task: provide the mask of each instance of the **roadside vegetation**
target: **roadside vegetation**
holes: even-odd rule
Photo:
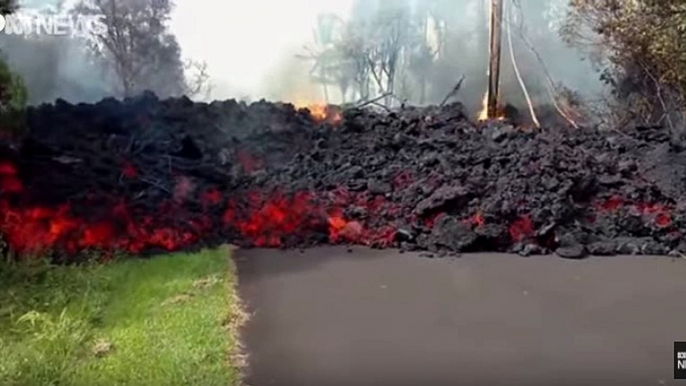
[[[642,0],[628,1],[606,0],[570,0],[569,12],[561,30],[562,37],[572,46],[586,52],[602,71],[601,79],[610,86],[611,96],[607,101],[608,118],[615,128],[631,123],[663,125],[671,130],[678,141],[686,139],[686,47],[686,0]]]
[[[227,247],[193,254],[177,254],[155,257],[147,260],[129,259],[109,263],[78,266],[50,266],[43,263],[0,263],[0,385],[227,385],[240,384],[240,361],[237,328],[243,319],[234,290],[234,270]]]

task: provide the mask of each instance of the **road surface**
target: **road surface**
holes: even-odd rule
[[[529,258],[498,254],[472,254],[457,258],[431,259],[392,250],[377,251],[362,248],[326,247],[304,251],[240,250],[235,254],[239,275],[239,291],[253,317],[242,333],[251,362],[246,383],[251,386],[350,385],[403,386],[408,385],[606,385],[674,385],[673,341],[686,341],[686,261],[662,257],[611,257],[572,261],[550,256]]]

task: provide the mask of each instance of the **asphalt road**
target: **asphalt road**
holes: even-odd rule
[[[350,385],[528,385],[686,385],[686,381],[673,381],[673,341],[686,341],[686,260],[645,257],[614,257],[573,261],[552,257],[525,257],[493,254],[466,255],[456,259],[427,259],[413,254],[355,248],[351,254],[341,247],[326,247],[306,251],[242,250],[236,253],[240,293],[253,315],[242,334],[250,357],[247,384],[251,386]]]

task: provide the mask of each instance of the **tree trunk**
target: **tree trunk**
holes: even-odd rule
[[[490,19],[490,34],[489,57],[488,89],[487,114],[490,119],[496,118],[497,114],[497,109],[499,89],[500,73],[500,67],[502,24],[502,0],[491,0]]]

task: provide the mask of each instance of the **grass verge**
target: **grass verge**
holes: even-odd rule
[[[194,254],[176,254],[144,260],[131,259],[108,264],[73,267],[50,267],[43,264],[21,265],[0,265],[0,385],[240,385],[240,349],[237,338],[237,329],[243,318],[235,291],[234,267],[229,256],[229,247]]]

